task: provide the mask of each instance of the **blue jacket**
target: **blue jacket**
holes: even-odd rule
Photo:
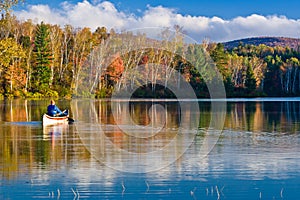
[[[54,116],[58,114],[62,114],[62,111],[55,105],[49,105],[47,108],[47,114],[51,116]]]

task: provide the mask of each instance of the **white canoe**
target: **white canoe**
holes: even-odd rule
[[[61,124],[68,123],[68,116],[57,117],[53,117],[46,114],[44,114],[43,117],[43,125],[50,125]]]

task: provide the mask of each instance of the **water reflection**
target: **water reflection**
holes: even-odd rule
[[[43,128],[43,139],[45,140],[49,140],[53,141],[58,140],[63,138],[63,134],[66,134],[67,132],[68,124],[59,124],[57,125],[44,125]]]
[[[180,104],[176,102],[173,103],[135,102],[130,103],[122,101],[105,102],[83,101],[77,101],[72,104],[73,110],[78,111],[73,115],[80,121],[76,124],[76,128],[81,140],[94,157],[108,166],[121,171],[138,172],[147,172],[157,170],[170,164],[179,158],[193,142],[194,137],[197,133],[199,121],[199,112],[192,112],[193,104],[190,103]]]
[[[159,103],[164,109],[157,107],[151,108],[153,104],[148,102],[133,102],[127,110],[121,102],[112,104],[107,101],[59,101],[58,104],[70,109],[72,117],[77,115],[75,124],[43,127],[41,123],[41,117],[45,110],[49,100],[32,101],[28,100],[6,100],[0,102],[0,199],[58,198],[58,188],[62,199],[71,199],[75,196],[71,189],[77,190],[82,198],[104,199],[108,196],[112,199],[196,199],[218,199],[218,191],[221,199],[260,199],[296,199],[300,194],[299,190],[300,166],[299,143],[300,101],[282,101],[228,102],[223,132],[213,150],[204,158],[199,153],[206,146],[203,142],[209,128],[212,116],[217,117],[211,111],[211,104],[207,102],[199,102],[198,122],[190,120],[194,113],[192,109],[181,110],[176,102],[170,103]],[[157,165],[157,157],[161,160],[170,160],[178,158],[174,163],[152,173],[133,174],[115,170],[107,167],[107,163],[116,165],[122,169],[126,168],[137,169],[136,163],[144,163],[144,166]],[[159,154],[153,154],[149,157],[120,156],[120,150],[143,155],[149,152],[156,152],[171,142],[177,135],[181,122],[191,128],[176,139],[176,144]],[[142,130],[140,126],[158,128],[159,132],[148,132],[147,127]],[[128,119],[124,116],[130,116],[137,126],[127,125]],[[189,143],[193,139],[191,146],[185,151],[184,147]],[[123,129],[133,131],[134,135],[127,134]],[[101,135],[97,134],[100,127],[105,132]],[[192,128],[195,124],[199,125],[197,132]],[[112,115],[112,108],[117,110],[117,115]],[[181,156],[182,151],[186,152]]]
[[[268,132],[272,133],[275,132],[285,134],[290,134],[295,133],[299,130],[300,114],[300,105],[299,101],[284,101],[280,102],[274,101],[274,102],[267,101],[263,102],[240,102],[228,103],[228,110],[226,124],[225,126],[233,129],[240,130],[256,132]]]

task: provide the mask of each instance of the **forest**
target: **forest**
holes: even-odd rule
[[[214,75],[208,67],[213,64],[221,74],[227,97],[268,97],[299,96],[300,92],[300,49],[281,46],[270,47],[263,44],[255,45],[249,45],[241,43],[236,47],[228,49],[221,43],[213,43],[205,40],[200,44],[184,42],[183,27],[177,25],[173,27],[175,35],[170,41],[171,30],[167,28],[160,33],[161,40],[153,39],[142,33],[123,32],[117,33],[113,29],[109,30],[104,27],[98,27],[94,32],[89,28],[79,28],[68,25],[61,27],[55,24],[47,24],[43,22],[36,24],[31,20],[20,21],[9,11],[10,5],[1,5],[2,16],[0,23],[0,98],[43,98],[48,97],[63,98],[86,97],[100,98],[111,97],[113,91],[123,88],[128,88],[133,84],[140,86],[134,90],[133,97],[171,98],[175,95],[168,89],[168,85],[173,84],[180,85],[179,79],[172,82],[169,74],[175,71],[181,74],[194,90],[197,98],[208,97],[207,81],[213,81]],[[135,74],[127,72],[136,70],[136,66],[143,66],[143,74]],[[164,80],[163,85],[158,80]]]

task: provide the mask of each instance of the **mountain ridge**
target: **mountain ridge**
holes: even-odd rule
[[[233,49],[234,47],[238,47],[238,45],[242,43],[242,44],[247,45],[245,44],[259,46],[257,45],[263,44],[267,46],[274,47],[276,46],[287,47],[294,49],[299,49],[300,45],[300,38],[279,37],[272,37],[264,36],[262,37],[256,37],[246,38],[235,40],[230,41],[226,42],[222,42],[222,45],[223,43],[225,49]]]

